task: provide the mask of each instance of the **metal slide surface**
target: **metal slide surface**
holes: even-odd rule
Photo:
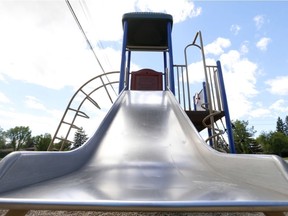
[[[288,211],[288,188],[287,167],[286,163],[276,156],[254,155],[232,155],[217,152],[209,147],[202,139],[173,96],[170,91],[125,91],[120,96],[95,134],[85,145],[71,152],[23,153],[13,154],[0,163],[0,208],[48,209],[93,210],[128,210],[143,211],[147,210],[164,211],[246,211]]]

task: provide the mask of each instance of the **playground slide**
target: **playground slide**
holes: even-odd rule
[[[286,163],[276,156],[258,155],[235,155],[220,153],[210,148],[202,139],[175,99],[172,93],[168,91],[124,91],[117,100],[99,128],[84,146],[70,152],[19,152],[11,154],[0,163],[0,208],[21,209],[49,209],[92,210],[133,210],[206,211],[258,211],[288,211],[288,180]]]

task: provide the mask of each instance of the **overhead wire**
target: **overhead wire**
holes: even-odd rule
[[[96,60],[101,69],[103,74],[106,74],[104,69],[99,59],[94,50],[92,45],[85,32],[78,18],[69,1],[70,0],[65,0],[66,3],[76,23],[80,30],[86,41]],[[110,99],[110,95],[107,89],[106,90],[106,86],[102,80],[102,83]],[[116,94],[116,92],[113,86],[111,84],[111,87],[114,93]],[[109,84],[110,82],[109,77],[105,76],[108,82]]]
[[[92,45],[89,40],[80,22],[71,5],[69,1],[70,0],[65,0],[66,3],[74,19],[83,35],[86,41],[94,56],[101,69],[104,74],[105,72],[105,71],[103,67],[94,50]]]
[[[92,20],[91,15],[89,11],[89,8],[86,3],[85,0],[79,0],[80,5],[84,15],[85,15],[85,16],[87,20],[90,24],[90,25],[93,24],[93,18]],[[105,53],[104,52],[104,57],[107,64],[112,68],[112,65],[109,59]],[[99,48],[104,50],[104,47],[102,42],[100,41],[102,40],[97,40],[97,44]]]

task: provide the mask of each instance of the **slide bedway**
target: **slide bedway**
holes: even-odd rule
[[[241,155],[235,154],[228,107],[220,62],[213,66],[206,65],[201,32],[197,33],[192,43],[185,48],[185,64],[175,65],[173,61],[171,34],[173,19],[168,13],[125,13],[122,20],[124,32],[119,84],[119,95],[99,127],[86,143],[77,149],[66,152],[61,151],[33,152],[14,152],[5,157],[0,163],[0,209],[9,209],[7,215],[24,215],[30,210],[38,209],[43,210],[122,211],[174,211],[197,212],[232,211],[263,212],[267,215],[283,215],[288,209],[288,176],[287,164],[280,157],[272,155]],[[205,77],[202,90],[196,93],[194,99],[190,91],[189,75],[186,51],[193,46],[199,48],[202,58]],[[163,57],[163,71],[159,72],[149,68],[144,68],[138,71],[129,71],[134,51],[141,52],[159,52]],[[76,93],[84,93],[85,97],[77,108],[73,108],[70,102],[60,123],[70,125],[69,131],[77,125],[65,122],[65,114],[69,111],[75,112],[75,117],[88,117],[81,109],[82,103],[87,100],[98,107],[97,102],[90,97],[94,90],[87,93],[83,90],[88,81]],[[230,145],[225,148],[217,146],[217,142],[224,133],[228,134],[227,139]],[[102,84],[96,88],[105,88],[107,92],[110,84],[100,76],[90,80],[100,79]],[[224,130],[218,129],[217,122],[224,118],[226,125]],[[207,129],[208,137],[205,141],[199,133]],[[214,149],[230,151],[230,154],[221,152]],[[53,139],[58,139],[56,134]],[[111,103],[113,99],[109,96]]]

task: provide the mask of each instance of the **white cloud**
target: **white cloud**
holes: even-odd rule
[[[209,44],[204,47],[205,53],[206,54],[210,54],[219,55],[223,53],[224,53],[224,52],[223,48],[227,48],[231,46],[231,43],[229,39],[218,37],[216,40]]]
[[[5,79],[1,73],[0,74],[0,81],[5,81]]]
[[[189,76],[189,82],[194,84],[197,83],[201,83],[202,86],[202,82],[205,80],[205,76],[203,66],[203,62],[201,61],[197,61],[199,62],[192,63],[188,65],[188,70],[190,74],[193,74],[193,76]],[[210,58],[207,58],[205,59],[206,65],[211,65],[211,66],[215,65],[215,60]]]
[[[288,106],[284,104],[287,102],[283,99],[280,99],[276,101],[268,108],[270,109],[277,112],[287,112],[288,110]]]
[[[1,33],[0,48],[0,57],[2,60],[0,71],[7,77],[55,89],[60,89],[66,86],[78,87],[84,82],[102,72],[93,55],[86,43],[71,15],[67,9],[65,4],[61,4],[58,2],[52,2],[47,9],[41,3],[34,2],[34,4],[23,4],[19,3],[11,4],[7,8],[11,9],[9,17],[5,11],[0,12],[0,17],[6,14],[9,18],[5,19],[0,19],[0,25],[5,29],[5,33]],[[95,47],[95,51],[103,66],[106,71],[110,70],[112,65],[114,66],[113,70],[120,68],[120,52],[110,48],[101,48]],[[45,19],[46,10],[52,10],[56,10],[56,14],[51,20],[51,14],[49,14],[50,20]],[[22,6],[26,10],[16,10],[17,14],[13,15],[13,9]],[[62,9],[60,15],[57,12],[58,7]],[[20,24],[18,16],[24,17]],[[39,9],[35,11],[35,5],[38,5]],[[42,10],[44,18],[39,14]],[[39,22],[45,24],[39,26]],[[7,19],[10,20],[6,26]],[[121,31],[121,21],[119,25]],[[109,58],[109,62],[104,60]]]
[[[288,76],[280,76],[273,79],[269,80],[265,82],[268,86],[269,85],[268,91],[273,94],[280,95],[288,95],[288,84],[287,86],[288,80]]]
[[[256,44],[256,47],[263,51],[267,50],[267,47],[268,45],[271,41],[271,39],[267,37],[265,37],[261,38]]]
[[[232,24],[230,28],[230,30],[234,35],[238,35],[238,34],[241,29],[241,27],[240,26],[236,24]]]
[[[255,23],[257,29],[259,30],[263,25],[265,21],[265,20],[263,15],[258,15],[253,18],[253,19]]]
[[[5,93],[0,92],[0,103],[5,103],[3,104],[11,103],[10,99],[4,94]]]
[[[267,116],[271,113],[269,109],[265,108],[254,108],[249,114],[251,117],[255,118],[264,117],[262,116]]]
[[[256,77],[258,68],[256,64],[241,56],[239,52],[235,50],[232,50],[227,53],[221,55],[220,58],[224,75],[225,85],[226,88],[228,101],[232,119],[238,119],[242,117],[251,115],[251,110],[254,110],[252,99],[254,97],[258,94],[256,87]]]
[[[64,1],[5,1],[0,3],[0,25],[2,29],[6,29],[1,33],[0,48],[0,57],[1,61],[0,76],[0,80],[6,77],[55,89],[60,89],[68,86],[79,87],[82,83],[95,76],[102,73],[101,69],[94,58],[93,53],[89,50],[85,40],[67,7]],[[121,47],[120,41],[123,35],[122,24],[122,15],[127,12],[148,10],[171,13],[174,17],[174,23],[183,21],[188,18],[201,14],[201,8],[197,7],[191,2],[187,0],[176,1],[172,0],[163,2],[159,1],[137,0],[127,0],[124,5],[122,1],[108,0],[88,1],[72,1],[70,2],[92,44],[95,45],[94,49],[103,67],[106,72],[120,69]],[[97,44],[101,41],[116,41],[120,43],[116,48],[108,47],[98,47]]]
[[[173,22],[176,23],[181,22],[187,19],[188,18],[195,17],[200,15],[202,11],[201,7],[195,7],[194,3],[190,1],[186,0],[176,0],[178,1],[172,0],[168,0],[164,1],[164,0],[160,1],[150,0],[138,0],[135,5],[136,9],[140,10],[141,11],[146,11],[163,12],[171,14],[173,17]]]
[[[55,116],[48,115],[50,116],[44,115],[37,115],[30,113],[26,113],[11,111],[9,111],[1,109],[0,111],[1,125],[1,126],[6,125],[3,129],[7,130],[16,126],[29,126],[32,131],[33,135],[38,135],[46,133],[54,134],[55,130],[58,122],[54,120],[56,119],[60,119],[60,116],[55,117]]]
[[[36,98],[32,96],[26,96],[25,99],[26,99],[25,102],[26,106],[29,108],[40,110],[46,110],[45,106]]]
[[[58,90],[68,86],[76,89],[86,81],[102,73],[102,72],[70,12],[64,1],[0,1],[0,25],[2,30],[0,40],[0,81],[16,80]],[[84,30],[93,46],[97,56],[106,72],[120,69],[121,47],[121,42],[123,34],[122,23],[123,13],[137,11],[149,11],[166,12],[172,14],[174,23],[178,23],[201,14],[201,8],[195,6],[193,2],[186,0],[149,1],[143,0],[126,0],[124,5],[122,1],[108,0],[87,0],[83,1],[70,1],[73,8]],[[29,125],[36,134],[43,132],[53,133],[57,123],[61,116],[63,111],[52,110],[43,102],[32,96],[27,96],[24,101],[26,106],[32,114],[25,113],[14,107],[8,109],[7,106],[0,110],[1,124],[13,127],[17,125]],[[10,99],[0,93],[0,103],[7,103]],[[40,112],[35,112],[35,108],[43,113],[38,116]],[[131,68],[139,67],[132,63]]]
[[[269,110],[260,106],[255,107],[253,100],[253,98],[257,96],[259,92],[256,88],[256,84],[258,72],[258,67],[255,63],[244,57],[239,51],[235,50],[231,50],[226,53],[223,53],[219,58],[221,63],[225,86],[229,107],[232,119],[239,119],[245,117],[257,117],[269,114]],[[200,82],[201,83],[205,80],[203,68],[203,63],[199,61],[188,66],[189,72],[194,75],[189,77],[194,90],[197,85],[196,91],[202,89],[198,87]],[[215,65],[215,60],[210,58],[206,58],[206,65]]]
[[[249,52],[249,41],[244,41],[241,45],[240,50],[241,54],[245,54]]]
[[[168,13],[172,15],[174,23],[182,22],[188,18],[195,17],[200,15],[202,10],[201,7],[196,7],[192,1],[186,0],[168,0],[164,1],[144,0],[126,0],[124,5],[122,1],[108,0],[100,0],[96,1],[92,0],[88,0],[86,1],[72,2],[72,7],[76,10],[78,18],[84,26],[86,31],[90,34],[93,40],[114,41],[121,40],[123,35],[122,24],[122,17],[124,13],[136,11],[142,12],[147,11]],[[100,32],[99,29],[103,29]]]

